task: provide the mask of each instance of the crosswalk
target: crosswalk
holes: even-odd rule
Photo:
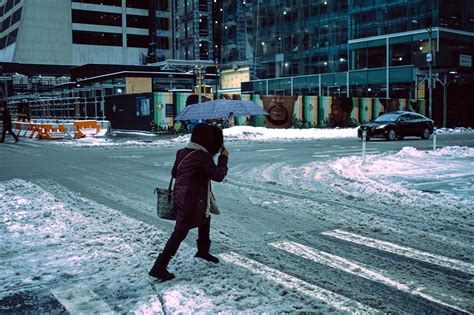
[[[231,252],[232,253],[221,254],[220,257],[225,261],[251,271],[252,273],[262,275],[269,280],[288,288],[299,292],[305,295],[331,305],[339,311],[360,314],[373,314],[378,312],[374,309],[369,307],[338,294],[299,279],[258,262],[235,253]]]
[[[357,244],[381,250],[394,254],[403,256],[447,268],[456,270],[474,275],[474,265],[458,260],[418,250],[384,241],[382,241],[348,232],[336,229],[331,231],[323,232],[322,234]]]
[[[414,279],[408,282],[394,278],[387,271],[317,249],[292,241],[280,240],[268,243],[270,248],[285,252],[305,260],[346,273],[352,276],[359,277],[414,297],[428,303],[449,311],[469,314],[473,311],[469,309],[470,299],[462,296],[449,296],[440,292],[438,288],[431,288],[422,284],[423,279]],[[332,306],[339,311],[354,313],[375,313],[380,311],[377,309],[336,293],[297,278],[259,262],[233,252],[219,255],[224,261],[245,269],[254,274],[260,275],[271,281]],[[459,260],[430,253],[384,241],[336,229],[320,233],[320,234],[361,246],[371,247],[379,251],[401,256],[449,269],[460,271],[468,276],[473,274],[474,268],[473,264]]]

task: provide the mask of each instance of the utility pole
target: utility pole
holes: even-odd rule
[[[427,28],[427,29],[429,37],[429,51],[426,57],[426,61],[428,62],[429,68],[428,79],[429,99],[429,118],[432,119],[432,91],[433,87],[432,72],[432,64],[433,60],[432,47],[432,27]]]

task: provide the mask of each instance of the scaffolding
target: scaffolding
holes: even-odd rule
[[[111,87],[104,85],[92,86],[41,93],[17,95],[8,98],[7,105],[12,114],[17,116],[18,120],[23,121],[30,121],[31,119],[84,120],[92,119],[97,120],[105,120],[105,104],[106,90]]]

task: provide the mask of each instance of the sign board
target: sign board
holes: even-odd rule
[[[430,63],[431,62],[433,61],[432,54],[433,53],[427,53],[426,56],[426,62]]]
[[[470,55],[460,54],[459,57],[459,66],[466,67],[472,67],[472,56]]]
[[[165,116],[168,117],[175,117],[175,109],[174,104],[166,104],[165,107],[166,105],[165,112]]]

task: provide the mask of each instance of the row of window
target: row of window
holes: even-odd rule
[[[81,31],[73,30],[73,44],[93,45],[108,46],[119,46],[119,47],[123,45],[122,34],[118,33],[94,32],[85,31]],[[145,35],[141,35],[127,34],[127,46],[130,47],[144,48],[148,48],[150,42],[149,37]],[[156,49],[162,49],[169,50],[169,39],[166,37],[157,37],[156,45],[157,45]]]
[[[100,5],[113,6],[121,7],[123,1],[119,0],[72,0],[72,2],[81,3]],[[149,1],[154,1],[152,0],[126,0],[126,7],[130,8],[143,9],[148,9],[149,7]],[[160,4],[159,7],[167,7],[167,5]],[[166,1],[158,1],[161,2],[168,2]],[[13,0],[8,0],[11,1]]]
[[[8,0],[5,5],[1,6],[0,7],[0,17],[1,17],[8,13],[14,6],[20,2],[22,1],[20,0]]]
[[[122,27],[122,15],[117,13],[101,12],[84,10],[72,9],[72,22],[75,23],[85,24],[100,25],[115,26]],[[126,19],[127,27],[136,28],[149,29],[149,20],[148,16],[144,16],[127,14]],[[157,20],[157,29],[162,30],[169,30],[169,19],[158,17]]]
[[[14,13],[3,20],[0,27],[0,33],[5,31],[6,30],[12,25],[13,25],[18,22],[21,18],[22,8],[19,8],[18,10],[14,12]]]
[[[72,0],[72,2],[91,4],[99,5],[114,6],[121,7],[122,3],[121,0]],[[130,8],[145,9],[149,9],[149,5],[148,1],[154,1],[152,0],[126,0],[126,7]],[[155,9],[159,11],[169,11],[169,5],[168,1],[157,1]],[[15,0],[16,3],[22,0]],[[13,0],[8,0],[11,1]]]

